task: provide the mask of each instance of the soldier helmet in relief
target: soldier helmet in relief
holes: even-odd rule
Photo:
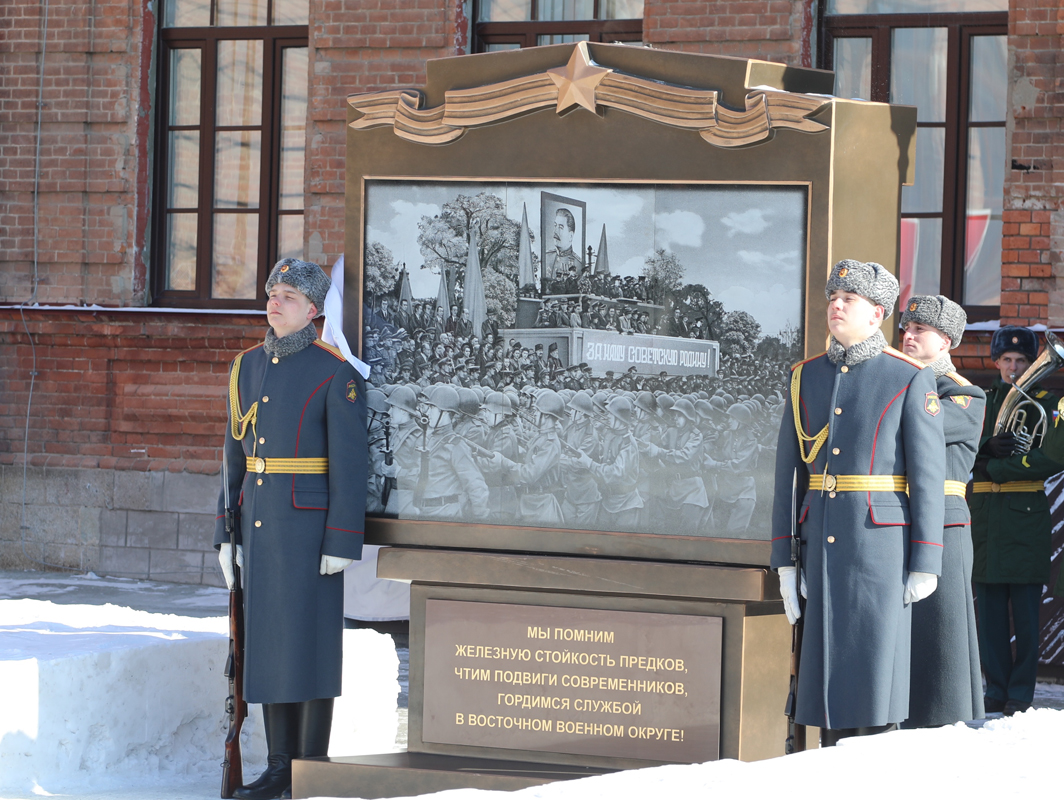
[[[863,263],[849,258],[836,263],[832,270],[825,287],[826,297],[830,300],[833,291],[845,291],[855,293],[884,308],[885,316],[889,316],[893,311],[899,292],[899,285],[897,279],[881,265],[874,262]]]
[[[562,420],[566,415],[565,408],[565,404],[561,397],[555,392],[549,389],[545,389],[536,396],[533,404],[535,409],[540,412],[553,417],[558,420]]]
[[[307,297],[317,310],[319,316],[323,315],[325,298],[331,285],[330,279],[318,264],[294,258],[286,258],[277,262],[271,271],[265,286],[267,294],[276,284],[283,283],[294,288]]]
[[[996,362],[1005,352],[1015,352],[1024,355],[1030,363],[1037,359],[1039,347],[1038,338],[1034,332],[1024,327],[1012,326],[1006,326],[994,331],[991,342],[991,359]]]
[[[415,393],[409,386],[401,385],[396,387],[388,397],[389,404],[403,409],[412,414],[418,414],[417,401]]]
[[[912,295],[906,303],[901,314],[900,324],[903,328],[910,322],[924,324],[934,328],[950,339],[952,349],[956,348],[961,342],[966,323],[966,313],[960,305],[942,295],[932,296]]]

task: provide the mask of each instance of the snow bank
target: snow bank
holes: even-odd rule
[[[0,790],[27,792],[103,789],[113,786],[183,781],[219,774],[227,722],[223,708],[228,685],[223,673],[228,648],[225,618],[194,618],[144,612],[111,605],[61,605],[35,600],[9,600],[0,602]],[[345,631],[344,683],[349,695],[338,700],[334,720],[334,755],[393,750],[397,724],[398,660],[391,638],[369,630]],[[266,752],[259,706],[251,705],[242,738],[245,775],[248,780],[264,767]]]

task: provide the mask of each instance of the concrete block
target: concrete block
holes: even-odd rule
[[[21,503],[23,498],[23,466],[3,466],[2,471],[2,498],[4,503]],[[44,469],[31,467],[26,470],[25,497],[27,503],[45,503],[45,494]]]
[[[67,569],[72,571],[83,572],[87,569],[86,562],[86,550],[91,549],[75,544],[67,544],[45,543],[43,549],[43,558],[47,567],[55,569]]]
[[[21,507],[16,504],[10,504],[4,503],[0,505],[0,541],[20,541],[21,537]]]
[[[204,566],[202,580],[203,585],[226,588],[225,581],[216,555],[206,554],[204,560]]]
[[[68,506],[89,506],[102,508],[111,506],[113,493],[114,473],[110,470],[82,469],[53,469],[46,469],[44,477],[47,503]]]
[[[50,505],[28,505],[26,509],[25,522],[27,529],[24,533],[26,538],[41,542],[65,544],[81,544],[80,511],[77,507],[69,507]]]
[[[42,545],[34,541],[23,542],[19,541],[2,541],[0,545],[0,565],[3,569],[22,570],[43,570],[43,558]]]
[[[203,566],[203,552],[188,552],[165,549],[151,549],[150,555],[149,579],[179,583],[200,584],[202,580]]]
[[[127,546],[173,549],[177,548],[178,514],[158,511],[129,511],[127,515]]]
[[[100,543],[101,531],[101,517],[103,509],[96,507],[87,507],[83,506],[78,509],[79,517],[80,541],[83,546],[98,546]]]
[[[117,509],[142,510],[162,510],[164,484],[166,473],[160,472],[139,472],[123,470],[114,470],[113,507]]]
[[[202,514],[180,513],[179,517],[178,540],[178,549],[184,551],[214,551],[213,542],[216,524],[214,514]]]
[[[125,546],[126,542],[127,518],[128,511],[103,509],[100,515],[100,539],[99,544],[109,546]]]
[[[133,547],[116,547],[100,546],[99,571],[101,575],[107,575],[119,577],[140,578],[145,579],[149,577],[149,549]]]
[[[220,484],[219,476],[201,475],[186,473],[166,473],[164,481],[163,510],[175,512],[185,512],[215,515]]]

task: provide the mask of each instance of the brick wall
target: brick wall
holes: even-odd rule
[[[144,265],[138,254],[147,225],[148,129],[149,109],[143,107],[150,56],[152,16],[143,9],[149,0],[97,0],[93,3],[51,0],[48,18],[41,115],[38,255],[40,280],[36,297],[41,302],[83,302],[124,305],[144,304]],[[33,294],[33,200],[38,90],[42,66],[41,49],[44,27],[39,3],[0,3],[0,25],[5,30],[0,52],[0,301],[21,302]]]
[[[1064,326],[1064,247],[1064,64],[1064,9],[1057,0],[1010,0],[1008,37],[1010,77],[1009,94],[1012,116],[1008,128],[1010,150],[1005,185],[1001,320],[1022,325],[1040,322]]]

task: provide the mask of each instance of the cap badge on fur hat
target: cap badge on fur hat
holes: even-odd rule
[[[1011,341],[1012,341],[1013,344],[1018,344],[1019,340],[1019,339],[1017,336],[1013,336]]]
[[[289,269],[289,265],[285,264],[280,269],[281,272],[287,272]]]
[[[909,311],[914,311],[916,310],[918,306],[916,302],[912,302],[909,306]]]
[[[841,277],[846,277],[849,271],[848,267],[844,267],[839,270],[838,275]]]

